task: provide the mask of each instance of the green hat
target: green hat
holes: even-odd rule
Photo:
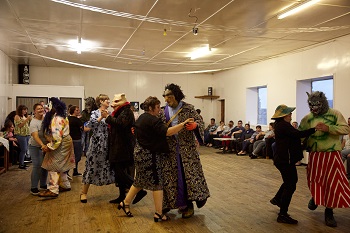
[[[274,114],[271,119],[274,119],[281,118],[288,115],[289,114],[295,110],[295,107],[287,107],[286,105],[282,104],[283,105],[279,105],[276,109]]]

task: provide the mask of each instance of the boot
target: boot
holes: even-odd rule
[[[337,227],[337,223],[335,219],[334,218],[333,213],[333,209],[329,208],[326,208],[325,211],[325,222],[327,226],[332,227]]]

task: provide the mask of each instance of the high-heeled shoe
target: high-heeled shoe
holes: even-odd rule
[[[124,205],[118,204],[118,210],[123,209],[123,210],[127,216],[128,217],[133,217],[132,213],[130,211],[126,211],[126,208],[130,209],[130,205],[125,205],[124,201],[120,202]]]
[[[87,203],[87,199],[86,194],[82,193],[80,195],[80,201],[83,203]]]
[[[161,215],[155,212],[155,215],[157,215],[157,217],[154,217],[154,222],[157,222],[166,221],[170,220],[170,217],[164,214]],[[166,217],[165,219],[163,218]]]

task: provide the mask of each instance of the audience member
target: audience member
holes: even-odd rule
[[[246,155],[247,151],[249,146],[255,142],[255,141],[259,139],[260,135],[262,135],[261,132],[262,132],[261,127],[262,126],[258,125],[256,127],[256,131],[254,131],[250,138],[246,139],[242,142],[242,148],[240,152],[238,152],[238,155]]]
[[[218,138],[221,136],[219,136],[223,131],[225,127],[225,125],[224,121],[220,121],[220,125],[212,132],[209,133],[209,138],[207,146],[209,147],[213,147],[211,146],[215,145],[215,147],[218,147],[218,142],[214,140],[214,138]]]
[[[341,152],[342,160],[344,163],[346,160],[347,168],[347,176],[349,180],[350,178],[350,138],[350,134],[348,134],[343,136],[342,144],[342,148],[343,148]]]
[[[244,129],[241,134],[240,138],[234,141],[233,140],[234,144],[235,147],[231,149],[237,151],[235,152],[240,152],[242,148],[243,144],[243,142],[251,137],[255,131],[254,130],[250,128],[250,124],[248,123],[246,123]]]
[[[208,147],[210,143],[209,140],[210,142],[210,137],[211,133],[213,133],[218,127],[215,122],[215,118],[211,118],[210,123],[205,129],[204,132],[204,144],[205,142]]]
[[[31,157],[32,161],[31,185],[31,194],[37,196],[39,193],[38,185],[40,180],[40,190],[46,190],[47,186],[47,179],[48,173],[45,169],[41,167],[44,157],[43,151],[42,150],[46,148],[47,141],[44,135],[43,131],[42,124],[44,117],[44,110],[41,104],[38,103],[33,106],[34,116],[30,124],[29,130],[31,135],[29,142],[29,153]]]
[[[32,119],[31,115],[27,115],[28,108],[24,105],[19,105],[17,108],[16,114],[14,118],[15,127],[14,132],[16,138],[17,138],[19,146],[20,146],[19,161],[19,168],[22,169],[26,169],[27,165],[25,164],[25,160],[26,162],[30,162],[30,158],[25,158],[26,153],[27,153],[29,137],[30,137],[29,130],[29,123]]]
[[[8,140],[9,142],[9,160],[12,164],[13,165],[17,164],[19,160],[20,147],[19,147],[17,138],[14,135],[14,125],[12,121],[10,120],[5,121],[5,122],[3,130],[2,129],[4,138]]]
[[[274,123],[272,122],[270,123],[269,124],[269,130],[265,132],[261,132],[261,135],[264,135],[264,137],[262,140],[258,140],[254,142],[253,146],[253,150],[251,155],[250,156],[251,160],[252,159],[258,158],[259,154],[264,149],[262,148],[266,147],[266,140],[269,138],[273,138],[274,136]]]

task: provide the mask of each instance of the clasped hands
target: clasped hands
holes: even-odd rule
[[[329,126],[322,122],[319,122],[315,127],[315,128],[317,131],[328,132],[329,130]]]
[[[101,110],[101,116],[102,118],[106,118],[110,115],[109,114],[108,110]]]
[[[197,124],[194,120],[194,118],[188,118],[185,122],[184,120],[185,126],[185,128],[190,131],[190,130],[194,130],[197,126]]]

